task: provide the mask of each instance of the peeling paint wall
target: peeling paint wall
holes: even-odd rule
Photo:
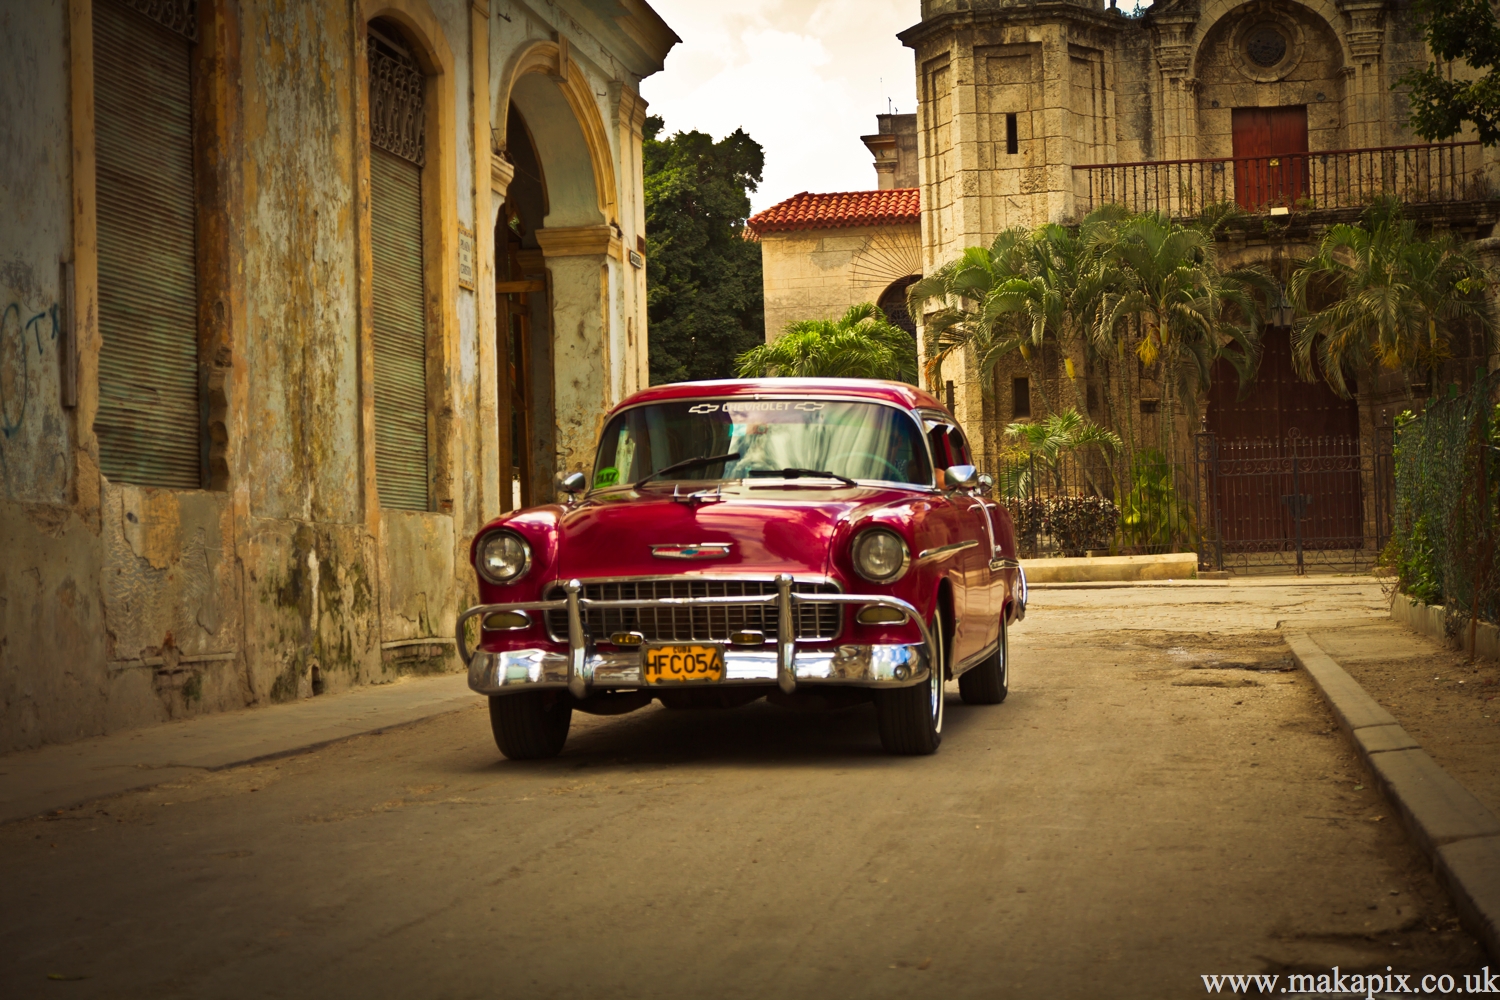
[[[0,752],[194,715],[318,696],[411,674],[460,669],[451,636],[457,613],[476,597],[467,547],[476,529],[496,514],[495,421],[492,268],[471,291],[456,284],[458,227],[472,232],[476,250],[493,243],[487,118],[495,114],[493,77],[527,46],[565,36],[600,122],[592,148],[568,122],[550,167],[593,199],[600,147],[613,176],[601,178],[619,216],[614,245],[633,244],[641,225],[638,80],[659,68],[673,37],[648,9],[601,18],[587,0],[505,1],[504,17],[479,0],[201,0],[194,72],[200,318],[212,489],[182,490],[115,484],[100,475],[91,423],[96,406],[98,344],[90,0],[44,0],[0,7],[0,559]],[[364,21],[379,13],[408,27],[431,85],[424,241],[429,265],[433,511],[382,510],[374,491],[369,338]],[[553,390],[564,425],[537,438],[558,441],[559,467],[589,454],[599,420],[644,364],[644,288],[618,251],[551,261],[555,301],[535,329],[556,334]],[[71,308],[77,324],[79,405],[64,406],[60,364]],[[64,260],[77,270],[72,298],[61,285]]]

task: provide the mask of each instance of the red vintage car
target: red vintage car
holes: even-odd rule
[[[988,478],[977,475],[964,434],[952,416],[930,394],[902,383],[840,379],[768,379],[687,383],[653,387],[626,400],[608,416],[590,481],[575,472],[561,483],[566,502],[505,514],[479,532],[470,549],[483,602],[458,618],[457,636],[473,690],[489,697],[493,736],[505,757],[550,757],[562,751],[574,710],[615,715],[659,701],[669,708],[734,707],[765,697],[777,703],[839,705],[873,700],[883,747],[897,754],[932,754],[942,738],[944,680],[956,678],[965,703],[1002,703],[1008,690],[1008,625],[1025,615],[1026,589],[1009,512],[987,498]],[[470,654],[467,624],[478,618],[478,648]]]

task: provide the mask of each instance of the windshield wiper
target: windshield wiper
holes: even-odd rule
[[[727,461],[738,460],[741,456],[739,452],[712,456],[698,456],[678,462],[651,473],[636,482],[633,487],[638,487],[657,477],[690,468]]]
[[[785,468],[778,470],[750,470],[748,476],[752,478],[763,478],[776,477],[788,479],[797,479],[804,476],[833,479],[848,487],[857,487],[858,483],[853,479],[824,470],[818,470],[799,468]]]

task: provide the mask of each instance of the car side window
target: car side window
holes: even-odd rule
[[[948,465],[973,465],[968,446],[959,428],[951,425],[947,431],[950,458],[954,459]]]
[[[946,468],[951,464],[948,446],[946,427],[941,424],[932,428],[928,434],[935,467],[939,470]]]

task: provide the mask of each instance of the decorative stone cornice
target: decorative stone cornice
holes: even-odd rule
[[[919,23],[897,33],[897,37],[905,46],[915,49],[949,33],[991,25],[1009,23],[1038,23],[1067,21],[1096,28],[1123,29],[1131,23],[1116,9],[1098,9],[1068,0],[1030,0],[1024,3],[1016,3],[1005,0],[995,3],[980,3],[975,0],[965,0],[971,7],[965,10],[950,9],[930,13]]]
[[[516,167],[502,154],[496,153],[491,156],[491,181],[492,191],[503,199],[514,176]]]
[[[603,255],[619,258],[622,252],[619,234],[613,225],[601,225],[566,227],[549,227],[536,230],[535,234],[544,256],[548,258],[559,257]]]

